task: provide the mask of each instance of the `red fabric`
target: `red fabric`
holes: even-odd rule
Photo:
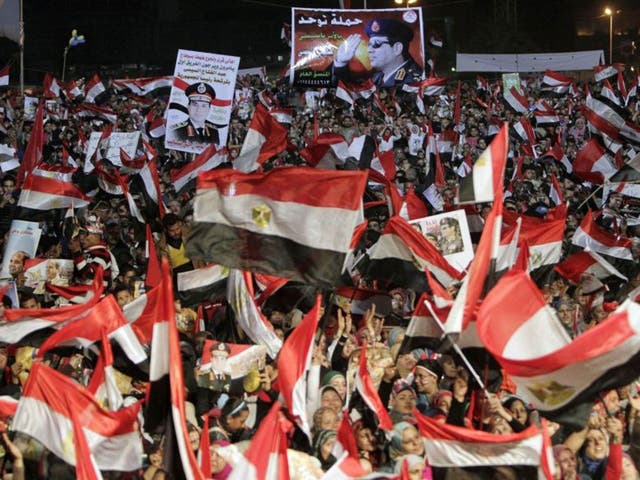
[[[605,480],[617,480],[621,478],[622,474],[622,456],[623,458],[622,446],[619,442],[611,445],[606,467],[605,476]]]

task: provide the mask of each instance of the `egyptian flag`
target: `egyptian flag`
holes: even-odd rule
[[[378,422],[378,428],[389,432],[393,428],[393,424],[385,406],[382,402],[368,370],[366,353],[367,347],[365,342],[360,351],[360,355],[358,365],[358,370],[356,374],[355,381],[356,390],[366,405],[376,417]]]
[[[427,217],[429,214],[427,207],[424,201],[417,196],[414,190],[414,185],[411,183],[403,200],[399,215],[408,221]]]
[[[248,173],[257,170],[267,160],[283,151],[287,148],[287,131],[269,112],[260,102],[256,107],[240,153],[233,163],[233,168],[242,172]]]
[[[550,440],[544,431],[534,425],[519,433],[501,435],[440,423],[416,411],[417,427],[424,442],[426,456],[435,478],[495,478],[500,477],[501,469],[503,475],[524,480],[555,479],[553,470],[552,472],[553,459]]]
[[[42,359],[48,350],[65,345],[79,345],[86,348],[101,339],[103,333],[118,343],[132,363],[138,364],[145,360],[147,356],[123,314],[113,295],[108,295],[94,305],[86,316],[66,324],[50,336],[40,345],[36,358]]]
[[[151,349],[149,383],[145,405],[145,430],[152,433],[165,433],[164,470],[176,478],[204,480],[193,451],[190,447],[186,423],[185,402],[185,389],[180,349],[180,342],[176,324],[176,316],[171,276],[167,259],[163,259],[162,266],[163,280],[158,288],[160,292],[158,300],[157,316],[153,325],[153,334]]]
[[[406,221],[398,216],[393,216],[387,223],[377,242],[368,251],[369,261],[367,276],[395,284],[413,286],[419,291],[423,291],[427,289],[424,269],[428,269],[437,278],[439,282],[447,287],[456,281],[462,279],[462,274],[452,267],[437,249],[419,232]]]
[[[547,69],[543,78],[541,89],[543,91],[547,91],[552,92],[558,94],[563,94],[568,93],[570,89],[573,82],[573,77],[568,77],[556,72]]]
[[[344,101],[350,105],[352,109],[357,100],[362,98],[365,99],[369,99],[376,91],[376,87],[371,79],[367,79],[365,82],[357,83],[348,83],[341,81],[338,82],[337,88],[335,93],[336,97]]]
[[[196,179],[199,173],[211,170],[223,163],[227,161],[227,153],[225,149],[218,151],[215,144],[211,144],[192,161],[188,163],[182,168],[171,170],[171,180],[174,186],[175,191],[179,192],[192,181]]]
[[[550,174],[551,182],[549,192],[549,198],[553,201],[556,206],[558,206],[564,203],[564,199],[563,197],[561,188],[554,173]]]
[[[93,297],[95,293],[91,285],[82,285],[60,286],[47,282],[45,284],[45,289],[47,292],[57,296],[71,303],[78,304],[86,303],[88,301]]]
[[[294,109],[289,109],[279,108],[277,109],[273,108],[269,112],[279,123],[284,124],[291,124],[293,120],[293,115]]]
[[[148,344],[151,342],[155,320],[159,314],[159,310],[163,305],[161,300],[162,290],[159,285],[149,290],[132,301],[123,307],[123,315],[131,325],[134,332],[141,344]]]
[[[520,215],[510,211],[504,211],[503,215],[504,223],[513,226],[521,219],[520,240],[524,241],[528,246],[530,262],[530,267],[532,270],[543,266],[557,263],[560,259],[562,252],[562,244],[566,224],[567,208],[563,205],[549,211],[552,213],[543,219],[524,215]]]
[[[78,467],[78,463],[87,460],[80,455],[74,444],[73,421],[77,414],[76,420],[85,436],[89,450],[95,459],[97,467],[102,470],[129,472],[141,469],[143,456],[142,439],[139,432],[138,415],[140,408],[140,402],[113,412],[104,410],[94,396],[79,383],[40,362],[34,362],[17,409],[12,425],[13,430],[22,432],[36,439],[58,457],[67,463]],[[87,466],[80,466],[81,470]]]
[[[98,118],[105,121],[109,122],[111,124],[115,125],[117,118],[117,114],[112,110],[108,108],[96,106],[95,104],[84,103],[77,107],[75,113],[78,117],[83,118]]]
[[[532,304],[545,304],[541,294],[533,296],[537,288],[523,273],[504,276],[481,305],[478,315],[478,333],[487,348],[495,357],[518,388],[518,393],[526,402],[530,403],[547,418],[582,428],[586,422],[593,402],[600,392],[620,387],[634,381],[640,366],[640,305],[628,301],[608,317],[606,321],[588,330],[566,345],[561,338],[552,333],[548,324],[541,325],[530,311],[526,318],[524,313],[530,310]],[[530,283],[530,294],[524,302],[516,302],[513,298],[524,298],[519,292],[524,290],[525,281]],[[532,332],[545,331],[545,342],[531,342]]]
[[[329,470],[327,470],[321,478],[321,480],[353,480],[367,478],[367,472],[360,463],[358,456],[351,456],[348,452],[344,452],[343,454]],[[386,478],[379,475],[375,478]]]
[[[640,181],[640,154],[637,154],[628,162],[609,178],[609,182],[613,183],[628,182],[635,182]]]
[[[290,480],[287,453],[288,440],[287,436],[294,428],[281,411],[281,404],[275,401],[268,413],[260,423],[259,427],[252,439],[251,444],[244,454],[244,460],[235,465],[227,480]]]
[[[572,241],[573,244],[619,260],[633,261],[633,257],[631,251],[631,240],[628,238],[614,235],[596,223],[594,213],[590,210],[585,216],[578,228],[575,232]]]
[[[95,103],[96,98],[100,95],[106,91],[106,90],[98,74],[95,74],[91,79],[85,86],[85,102],[90,103]]]
[[[45,177],[38,175],[29,175],[24,182],[17,205],[23,209],[17,213],[22,217],[30,219],[45,217],[50,218],[52,210],[72,207],[79,208],[88,206],[92,199],[87,196],[77,187],[72,183],[52,178]]]
[[[137,88],[138,95],[148,95],[155,92],[160,89],[164,88],[168,88],[172,87],[174,78],[171,76],[163,76],[159,77],[143,77],[134,79],[134,82]]]
[[[614,102],[604,97],[597,98],[594,96],[587,96],[585,114],[589,122],[593,124],[598,130],[617,141],[625,141],[636,145],[640,144],[640,128],[631,121],[627,119],[628,113],[625,109]],[[594,114],[589,114],[590,110]]]
[[[602,280],[612,275],[628,281],[628,279],[600,255],[592,251],[587,250],[571,255],[567,259],[555,266],[554,270],[564,277],[577,284],[581,283],[583,276],[588,275],[592,275],[596,278]]]
[[[185,272],[178,273],[177,278],[177,295],[183,306],[192,308],[206,301],[211,301],[225,296],[227,289],[227,279],[229,275],[229,268],[219,265],[215,264]]]
[[[374,156],[376,152],[375,140],[369,135],[362,135],[353,138],[348,150],[349,150],[349,156],[354,157],[358,163],[358,169],[363,170],[370,168]]]
[[[118,410],[123,404],[123,397],[117,386],[113,365],[113,354],[110,341],[104,328],[101,333],[101,347],[100,354],[87,388],[96,398],[104,408],[113,411]]]
[[[16,343],[29,334],[49,327],[56,328],[60,328],[64,323],[82,318],[86,316],[98,302],[103,291],[104,285],[101,272],[95,275],[93,283],[94,296],[85,303],[58,308],[24,309],[5,309],[5,321],[0,326],[0,341],[8,343]]]
[[[310,141],[304,149],[300,151],[300,155],[305,159],[310,167],[325,169],[335,169],[337,165],[343,165],[345,161],[349,156],[349,145],[341,134],[328,132],[319,135]]]
[[[9,422],[10,418],[14,417],[17,410],[18,404],[18,400],[10,396],[6,395],[2,395],[0,398],[0,420],[6,423]]]
[[[508,150],[508,128],[505,122],[498,135],[492,141],[488,147],[475,162],[471,174],[463,178],[460,182],[460,187],[458,191],[458,204],[472,203],[489,202],[493,201],[497,191],[502,191],[503,174]]]
[[[318,324],[321,301],[322,296],[318,295],[314,306],[287,338],[280,351],[277,364],[280,392],[289,413],[303,432],[312,440],[309,420],[307,414],[307,373],[310,369],[313,351],[315,344],[315,335]]]
[[[519,92],[519,90],[513,85],[509,90],[505,91],[504,95],[504,99],[507,103],[509,107],[515,111],[520,113],[524,113],[528,112],[529,108],[529,103],[527,97]]]
[[[420,96],[438,96],[444,93],[447,81],[447,78],[431,77],[413,84],[403,85],[403,90],[416,93]]]
[[[9,86],[10,67],[11,66],[7,65],[1,69],[0,70],[0,86]]]
[[[397,167],[395,162],[395,158],[393,150],[389,150],[383,151],[378,150],[377,154],[372,159],[370,167],[386,177],[390,181],[394,181],[397,171]]]
[[[150,225],[146,224],[146,247],[147,267],[145,279],[145,284],[148,288],[152,288],[160,284],[162,276],[158,256],[156,249],[155,240],[154,240]]]
[[[229,277],[227,283],[227,299],[235,314],[237,323],[252,341],[256,344],[265,346],[270,357],[275,359],[282,346],[282,342],[273,330],[273,327],[263,314],[256,304],[254,298],[253,281],[249,272],[244,272],[234,269],[229,273]]]
[[[615,174],[617,169],[604,149],[595,139],[591,138],[585,143],[576,156],[573,166],[575,174],[584,180],[598,184],[602,184],[607,179]]]
[[[352,287],[339,287],[335,289],[334,299],[334,303],[345,311],[349,311],[355,315],[363,315],[375,304],[376,311],[384,315],[391,312],[391,296],[387,291],[379,290],[374,290]]]
[[[200,174],[194,209],[194,223],[189,236],[186,253],[189,258],[211,262],[229,267],[269,274],[317,285],[333,286],[339,279],[346,256],[349,252],[352,233],[362,218],[362,199],[367,177],[366,172],[321,170],[306,168],[273,169],[265,174],[216,170]]]
[[[160,220],[164,217],[166,208],[163,202],[162,190],[161,190],[156,158],[154,157],[144,164],[137,174],[131,177],[131,190],[140,195],[144,201],[145,206],[144,211],[146,218],[156,220],[159,215]]]
[[[59,83],[57,79],[47,72],[45,75],[43,82],[43,94],[44,98],[57,98],[60,96],[61,88]]]
[[[520,121],[514,125],[514,129],[518,134],[524,141],[528,141],[531,146],[535,145],[536,141],[535,133],[529,121],[525,116],[521,116]]]
[[[431,298],[425,293],[422,294],[416,303],[416,307],[406,330],[404,339],[400,348],[400,353],[408,353],[417,348],[427,348],[433,350],[437,349],[443,342],[443,330],[433,316],[434,312],[442,324],[446,323],[447,318],[453,302],[452,298],[445,289],[438,285],[438,291],[434,290]],[[426,306],[429,301],[433,312]],[[438,283],[429,281],[431,287]]]
[[[18,170],[16,180],[16,187],[21,188],[26,178],[43,159],[44,136],[43,121],[43,115],[44,101],[40,101],[35,116],[35,118],[30,137]]]

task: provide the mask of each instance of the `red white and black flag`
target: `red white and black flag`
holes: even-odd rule
[[[312,284],[333,286],[339,279],[346,256],[349,252],[352,233],[362,218],[362,197],[367,177],[366,172],[321,170],[306,168],[273,169],[265,174],[222,171],[211,171],[200,174],[194,209],[194,224],[187,242],[187,255],[191,258],[239,269],[264,273]]]
[[[576,230],[572,239],[572,243],[599,253],[606,256],[620,260],[633,261],[633,257],[631,251],[631,241],[629,238],[616,236],[597,224],[593,212],[589,211],[585,216],[579,226]]]
[[[523,479],[545,479],[550,480],[554,478],[551,444],[544,431],[534,425],[519,433],[499,435],[441,423],[416,412],[417,425],[425,446],[425,455],[436,478],[493,478],[500,477],[499,473]]]
[[[77,439],[74,433],[74,423],[79,426],[84,434],[88,447],[99,469],[128,472],[141,468],[143,452],[138,422],[139,402],[114,412],[104,410],[94,396],[74,380],[39,362],[34,362],[12,424],[12,429],[25,433],[35,438],[58,457],[81,470],[95,471],[86,455],[79,455],[76,443]]]
[[[493,290],[486,297],[478,313],[478,334],[489,352],[495,357],[518,388],[518,392],[527,403],[531,403],[548,418],[559,419],[564,416],[561,421],[584,426],[590,411],[591,403],[600,392],[625,385],[636,379],[640,363],[640,305],[629,302],[608,317],[607,321],[591,328],[567,344],[560,334],[561,327],[539,315],[536,305],[543,309],[546,303],[531,280],[524,273],[512,272],[501,279]],[[531,332],[545,331],[545,342],[531,342]],[[518,302],[513,298],[523,298],[523,291],[529,291],[526,301]],[[585,408],[577,410],[582,404]],[[573,415],[567,417],[569,410]]]
[[[508,150],[508,128],[506,123],[501,129],[499,133],[487,148],[474,163],[472,172],[460,181],[460,187],[458,193],[458,204],[472,203],[489,202],[493,201],[497,192],[502,190],[503,174],[504,166]]]

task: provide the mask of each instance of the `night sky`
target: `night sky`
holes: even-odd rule
[[[26,82],[40,83],[45,71],[61,72],[63,51],[72,29],[77,28],[87,39],[87,43],[70,50],[68,61],[72,74],[80,75],[98,71],[107,74],[129,73],[133,75],[172,74],[176,51],[181,48],[241,56],[241,68],[262,65],[275,69],[284,64],[277,61],[277,55],[288,56],[288,48],[280,41],[280,26],[290,20],[290,7],[294,5],[302,7],[337,8],[338,0],[293,1],[280,0],[103,0],[96,2],[82,0],[24,0],[26,37],[25,48]],[[608,44],[608,20],[601,17],[605,2],[589,0],[441,0],[423,1],[416,4],[422,6],[426,33],[437,32],[445,41],[445,48],[438,52],[441,65],[453,65],[456,51],[469,52],[534,52],[605,48]],[[625,22],[625,41],[638,40],[640,25],[640,5],[635,0],[617,0],[615,8],[623,10],[619,17],[621,24]],[[17,63],[17,45],[0,38],[0,66],[10,61]],[[395,8],[392,0],[367,0],[368,8]],[[576,37],[576,27],[582,24],[593,25],[594,35],[587,37]],[[362,8],[364,0],[351,0],[352,8]],[[638,63],[637,56],[623,59],[629,63]],[[513,8],[517,2],[517,26],[514,19]]]

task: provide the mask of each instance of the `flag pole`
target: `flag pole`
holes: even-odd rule
[[[20,62],[20,86],[21,96],[25,97],[24,96],[24,30],[23,7],[23,0],[20,0],[19,11],[19,40]]]
[[[69,48],[68,44],[64,49],[63,58],[62,78],[62,82],[64,83],[65,78],[66,64],[67,56]]]
[[[425,300],[424,303],[430,312],[436,322],[443,332],[443,336],[450,342],[453,348],[463,361],[466,367],[467,367],[477,383],[480,386],[487,396],[489,396],[489,393],[484,383],[480,377],[460,348],[450,337],[443,324],[432,307],[429,301]]]
[[[597,193],[603,188],[603,185],[600,185],[577,207],[577,211],[578,210],[584,205]]]

